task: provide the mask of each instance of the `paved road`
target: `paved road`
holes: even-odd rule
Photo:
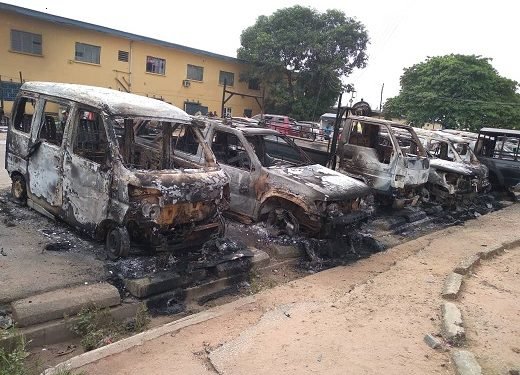
[[[109,374],[227,374],[431,374],[453,374],[455,370],[451,362],[449,350],[433,350],[423,342],[424,334],[440,332],[440,306],[443,301],[440,295],[445,278],[462,259],[490,246],[519,237],[520,205],[516,204],[503,210],[483,216],[476,220],[413,240],[350,266],[340,267],[306,277],[258,294],[254,301],[221,316],[160,337],[82,368],[88,375]],[[482,346],[476,353],[478,359],[494,360],[495,349],[512,350],[520,346],[514,325],[500,325],[500,330],[510,334],[494,335],[493,350]],[[494,305],[488,305],[488,316],[501,314]],[[493,364],[486,363],[486,368],[493,368]]]
[[[7,192],[9,191],[10,179],[4,167],[5,141],[5,133],[0,133],[0,287],[0,305],[21,298],[46,291],[83,283],[103,280],[106,276],[103,267],[104,263],[96,258],[92,247],[100,245],[81,239],[62,224],[51,221],[27,207],[19,207],[8,200]],[[73,249],[66,251],[44,251],[45,245],[56,241],[69,242]]]

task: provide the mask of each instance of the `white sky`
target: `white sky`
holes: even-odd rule
[[[241,31],[254,23],[258,15],[268,15],[281,8],[298,4],[312,7],[320,11],[332,8],[341,9],[348,16],[355,17],[366,26],[371,42],[368,49],[369,58],[367,68],[355,72],[345,80],[355,85],[357,92],[354,102],[364,98],[374,108],[378,108],[381,86],[384,82],[383,104],[386,98],[397,95],[399,91],[399,78],[404,68],[422,61],[427,57],[453,53],[482,55],[493,59],[492,63],[501,75],[520,82],[520,49],[518,45],[520,13],[520,3],[516,0],[433,0],[427,1],[415,0],[323,0],[317,1],[299,0],[215,1],[140,1],[98,0],[76,1],[42,0],[2,0],[7,3],[96,24],[230,56],[236,56],[236,51],[240,44]],[[342,103],[347,104],[348,96]]]

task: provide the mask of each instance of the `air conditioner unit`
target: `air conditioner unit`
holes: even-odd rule
[[[184,80],[182,81],[183,87],[190,87],[191,83],[189,80]]]

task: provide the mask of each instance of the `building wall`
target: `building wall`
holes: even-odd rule
[[[106,87],[119,90],[129,89],[133,93],[162,99],[184,109],[184,102],[197,102],[220,115],[223,86],[219,84],[219,74],[220,70],[234,73],[234,84],[229,90],[251,95],[261,95],[260,90],[249,90],[247,82],[239,82],[240,73],[246,66],[235,59],[222,59],[141,41],[134,41],[105,33],[50,22],[6,11],[0,10],[0,74],[2,81],[19,81],[19,71],[25,81],[35,80],[74,83]],[[11,29],[24,31],[42,35],[42,55],[38,56],[11,51]],[[101,46],[100,64],[93,64],[75,61],[75,42]],[[242,116],[245,109],[251,109],[253,114],[260,113],[260,108],[254,99],[235,95],[226,103],[226,107],[231,107],[233,116]],[[146,56],[158,57],[166,60],[165,75],[146,73]],[[203,81],[190,81],[189,87],[184,87],[183,82],[187,77],[187,64],[204,67]],[[129,51],[129,62],[118,62],[118,50]],[[12,102],[4,102],[6,113],[10,112]]]

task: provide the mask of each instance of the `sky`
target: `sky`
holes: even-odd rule
[[[370,44],[367,50],[369,58],[367,67],[353,72],[344,82],[354,84],[356,90],[354,102],[364,99],[374,108],[379,108],[381,89],[384,83],[383,101],[398,94],[400,89],[399,80],[404,68],[423,61],[428,57],[454,53],[479,55],[492,58],[492,64],[500,75],[520,82],[520,49],[518,45],[520,13],[520,2],[515,0],[429,0],[365,0],[361,1],[341,0],[300,1],[288,0],[228,1],[156,1],[152,3],[135,1],[103,0],[73,1],[45,0],[1,0],[7,3],[70,18],[234,57],[240,44],[240,33],[247,27],[253,25],[259,15],[269,15],[278,9],[295,5],[309,6],[322,12],[328,9],[338,9],[364,24],[369,34]],[[342,105],[348,104],[351,94],[345,94]]]

